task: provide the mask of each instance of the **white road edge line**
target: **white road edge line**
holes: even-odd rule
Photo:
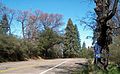
[[[49,71],[65,63],[70,60],[65,60],[67,61],[64,61],[61,63],[55,66],[44,71],[39,74],[44,74]]]

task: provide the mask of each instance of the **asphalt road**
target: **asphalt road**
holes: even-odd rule
[[[79,64],[80,63],[85,63],[86,61],[86,59],[80,58],[73,58],[75,59],[71,58],[67,58],[69,59],[59,59],[43,60],[33,60],[18,62],[14,62],[0,63],[0,74],[69,74],[73,73],[75,69],[77,69],[81,67]]]

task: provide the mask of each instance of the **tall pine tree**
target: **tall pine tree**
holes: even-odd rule
[[[81,42],[79,33],[76,23],[75,26],[75,34],[76,38],[74,39],[76,39],[76,43],[78,51],[81,49]]]
[[[86,44],[87,43],[83,42],[82,49],[86,49]]]
[[[1,23],[0,24],[1,24],[0,27],[0,33],[3,34],[7,34],[7,33],[9,30],[9,28],[7,16],[5,13],[2,17]]]
[[[77,57],[78,55],[78,54],[80,47],[80,41],[78,32],[77,27],[78,26],[74,26],[72,21],[73,20],[69,19],[67,25],[66,30],[65,28],[66,34],[65,32],[64,46],[64,52],[63,50],[64,57]]]

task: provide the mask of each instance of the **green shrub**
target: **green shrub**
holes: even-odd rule
[[[2,59],[5,59],[0,61],[6,61],[8,60],[13,61],[18,59],[13,57],[17,57],[15,55],[15,51],[17,50],[17,46],[19,46],[19,44],[16,38],[13,36],[4,35],[0,34],[0,53],[1,53],[0,57],[4,58]]]
[[[93,49],[91,48],[87,49],[82,49],[80,52],[79,56],[82,58],[93,58],[94,56]]]
[[[55,45],[59,45],[61,42],[61,38],[62,40],[61,36],[59,36],[56,32],[49,28],[45,30],[40,34],[39,38],[38,47],[38,48],[40,52],[40,56],[44,58],[53,58],[58,57],[57,54],[58,49],[56,47],[55,49],[53,48]]]
[[[110,45],[110,54],[109,58],[111,62],[113,62],[118,65],[120,65],[120,36],[118,36],[114,38],[114,41],[112,45]]]
[[[0,55],[1,59],[0,60],[1,62],[8,61],[12,61],[25,60],[25,59],[27,56],[27,48],[22,39],[20,39],[12,35],[11,36],[0,34]]]
[[[105,69],[100,69],[100,68],[93,64],[92,65],[92,60],[90,59],[88,59],[88,62],[82,65],[82,67],[76,70],[75,71],[73,74],[120,74],[120,70],[116,67],[117,66],[113,64],[109,64],[108,67],[108,71],[103,70]]]

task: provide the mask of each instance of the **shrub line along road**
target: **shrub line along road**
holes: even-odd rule
[[[12,62],[0,63],[0,74],[68,74],[72,73],[75,69],[77,69],[81,67],[78,63],[85,63],[86,61],[86,59],[80,58],[69,58],[67,59],[57,59],[43,60],[44,59],[40,60],[32,60],[26,61],[16,62]]]

